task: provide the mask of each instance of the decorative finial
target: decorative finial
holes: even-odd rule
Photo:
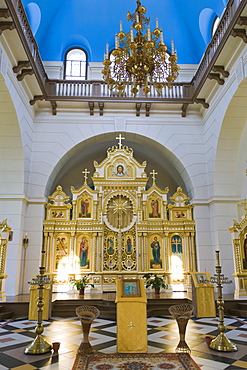
[[[84,174],[84,185],[87,185],[87,182],[88,176],[86,175],[90,173],[90,170],[89,172],[86,168],[83,172],[82,170],[82,174]]]
[[[157,172],[156,173],[154,169],[152,172],[149,173],[152,175],[153,183],[153,185],[155,185],[156,177],[155,175],[159,174]]]
[[[115,138],[118,140],[119,140],[118,145],[119,145],[119,149],[122,149],[122,140],[126,139],[123,137],[122,136],[120,133],[118,137]]]

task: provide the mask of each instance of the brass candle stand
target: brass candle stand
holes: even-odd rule
[[[33,342],[24,350],[25,354],[41,354],[52,351],[52,345],[47,342],[42,336],[44,329],[42,322],[42,315],[44,303],[44,286],[52,283],[49,276],[45,274],[45,267],[40,267],[39,270],[40,274],[31,280],[33,281],[28,283],[31,285],[38,285],[38,296],[37,305],[38,309],[37,310],[38,316],[37,325],[35,329],[37,335]],[[41,252],[44,253],[44,251]]]
[[[209,282],[216,284],[217,288],[218,297],[217,302],[218,306],[219,320],[218,328],[220,332],[220,334],[210,342],[209,347],[214,350],[227,352],[236,351],[238,350],[236,345],[229,340],[225,334],[226,328],[224,324],[224,303],[222,291],[223,289],[222,284],[230,284],[233,282],[230,280],[221,273],[222,269],[220,263],[219,255],[220,251],[216,251],[216,274],[212,277],[211,277]]]

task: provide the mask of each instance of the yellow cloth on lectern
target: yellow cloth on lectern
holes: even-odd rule
[[[192,280],[193,280],[192,291],[193,304],[195,308],[195,312],[196,317],[216,317],[216,312],[214,292],[214,283],[209,283],[210,279],[210,274],[206,272],[203,273],[199,272],[191,272]]]
[[[198,318],[199,317],[215,317],[216,315],[215,301],[214,294],[214,287],[198,287],[200,288],[196,288],[197,311]]]
[[[117,294],[116,298],[117,308],[117,351],[120,353],[147,353],[147,312],[146,308],[147,304],[146,293],[143,280],[140,280],[140,297],[122,297],[123,292],[122,289],[122,280],[118,279],[116,283],[117,283]]]

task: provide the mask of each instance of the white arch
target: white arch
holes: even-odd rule
[[[247,99],[247,77],[239,85],[238,89],[235,92],[229,104],[223,119],[219,135],[216,154],[214,177],[214,194],[221,194],[225,196],[233,196],[240,197],[244,188],[241,184],[245,183],[247,154],[247,145],[245,144],[246,136],[247,112],[247,107],[246,103]]]
[[[78,161],[81,161],[81,167],[85,163],[92,163],[99,150],[102,154],[102,156],[106,156],[106,151],[109,146],[116,144],[116,132],[111,132],[109,133],[103,134],[92,137],[78,144],[69,150],[56,164],[47,181],[45,196],[49,195],[55,188],[58,184],[61,178],[65,176],[68,166],[73,168]],[[126,143],[141,144],[141,146],[136,146],[140,149],[142,146],[142,153],[137,153],[143,156],[143,160],[150,160],[162,170],[165,161],[165,170],[172,173],[174,180],[177,184],[177,186],[185,186],[184,190],[193,196],[193,185],[186,169],[176,156],[170,151],[162,145],[151,139],[144,136],[125,132],[124,134]],[[162,184],[164,188],[167,184]],[[134,157],[135,155],[135,149],[134,151]]]

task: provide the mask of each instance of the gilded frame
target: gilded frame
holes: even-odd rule
[[[123,279],[122,282],[122,297],[139,297],[141,296],[140,291],[140,280],[138,279]]]

